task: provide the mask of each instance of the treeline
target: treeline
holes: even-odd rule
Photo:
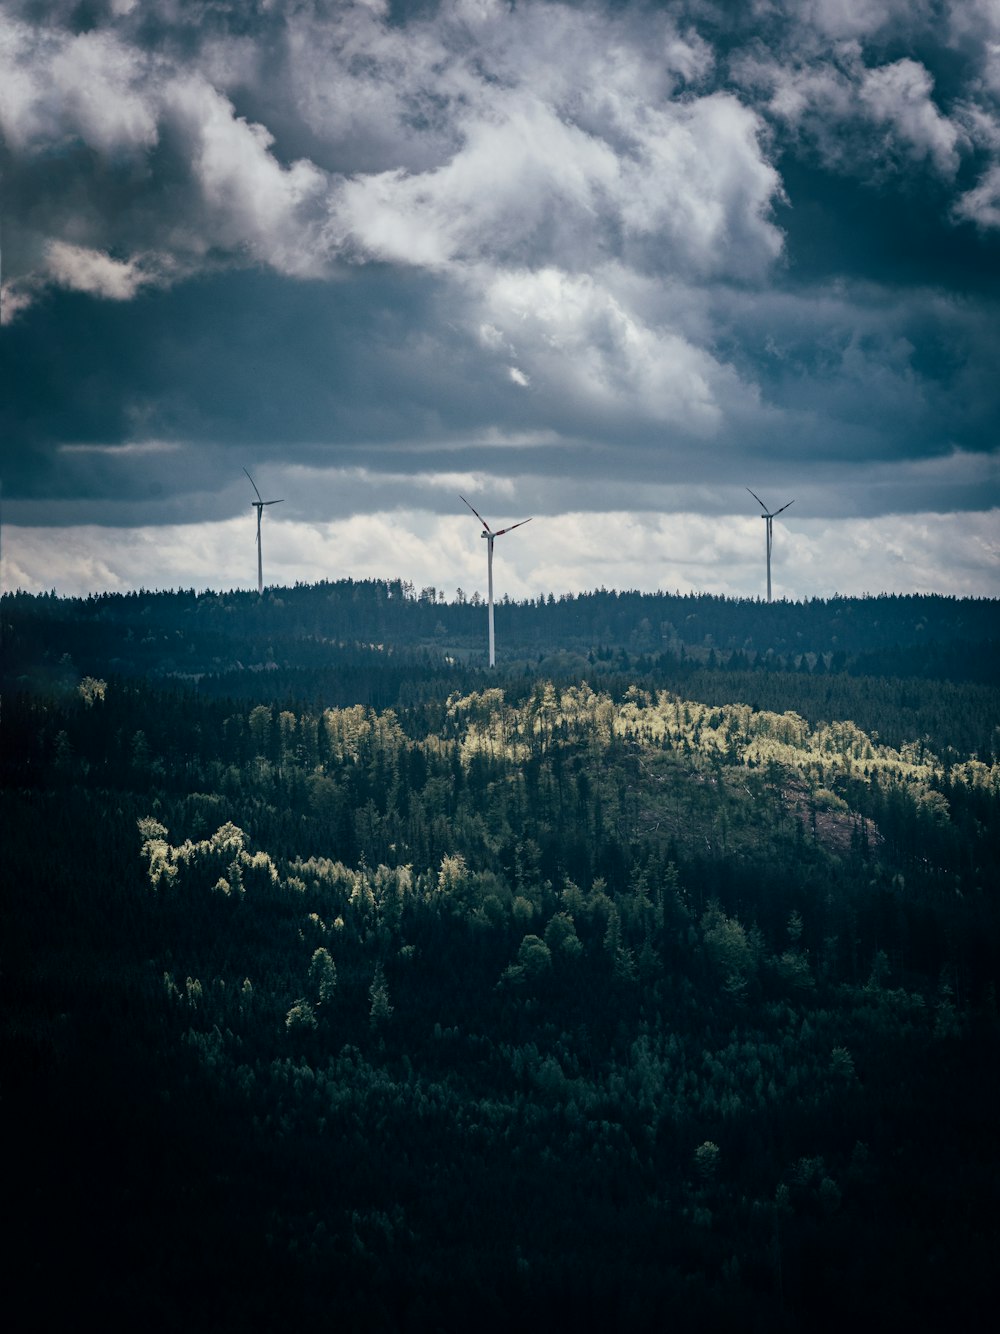
[[[423,649],[436,661],[482,662],[487,610],[476,594],[470,599],[460,590],[451,601],[433,587],[417,592],[403,581],[346,580],[250,593],[145,592],[64,599],[49,595],[7,594],[0,602],[5,649],[13,660],[53,672],[65,653],[87,674],[197,675],[249,668],[322,668],[333,646],[373,646],[390,651]],[[772,603],[712,596],[602,591],[499,603],[496,611],[501,660],[531,662],[561,650],[607,657],[622,652],[628,661],[662,657],[728,666],[917,677],[996,683],[1000,619],[996,600],[894,595]]]

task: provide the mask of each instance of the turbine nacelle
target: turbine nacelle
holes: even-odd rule
[[[283,499],[279,499],[264,501],[252,477],[244,466],[243,470],[250,481],[253,488],[257,496],[257,500],[250,503],[252,508],[258,508],[258,514],[263,506],[270,505],[277,503],[283,503]]]
[[[748,491],[761,506],[763,512],[760,517],[766,521],[772,520],[794,503],[794,499],[788,502],[777,510],[773,512],[769,512],[763,501],[747,486]]]

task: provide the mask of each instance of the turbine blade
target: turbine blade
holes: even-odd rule
[[[757,495],[748,487],[746,488],[748,492],[756,499],[761,506],[765,513],[767,513],[766,507]]]
[[[527,519],[519,522],[497,531],[493,536],[499,536],[509,532],[518,527],[532,521],[530,517]]]
[[[460,497],[475,516],[482,524],[485,531],[489,534],[491,531],[488,524],[469,502],[464,498],[466,497],[460,495]]]
[[[244,466],[243,470],[250,481],[257,496],[259,501],[263,503],[258,489],[252,477]]]
[[[277,503],[283,503],[283,499],[279,499],[275,500],[271,500],[261,503],[264,505],[271,505]]]
[[[792,500],[775,512],[774,518],[775,517],[786,509],[795,502]]]

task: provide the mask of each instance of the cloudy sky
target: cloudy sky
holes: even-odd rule
[[[0,0],[3,323],[0,368],[3,588],[247,587],[257,582],[252,497],[244,466],[275,505],[263,517],[268,582],[381,575],[447,591],[485,589],[485,550],[459,492],[496,526],[535,516],[497,544],[497,589],[518,596],[602,587],[763,593],[765,528],[748,486],[773,507],[795,502],[775,523],[774,592],[791,598],[888,590],[1000,595],[1000,3],[988,0],[219,0]]]

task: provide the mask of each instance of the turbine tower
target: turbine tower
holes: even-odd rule
[[[764,504],[756,494],[748,487],[747,489],[764,511],[761,517],[766,521],[766,550],[767,572],[767,600],[769,604],[772,599],[771,574],[771,559],[773,536],[773,519],[791,505],[794,500],[788,502],[777,511],[769,512]]]
[[[481,537],[487,541],[488,547],[488,615],[489,637],[489,665],[492,669],[495,665],[494,601],[493,592],[493,558],[494,542],[496,538],[530,521],[530,518],[511,525],[507,528],[494,532],[464,496],[459,496],[483,526]]]
[[[257,509],[257,532],[256,537],[258,556],[258,593],[263,594],[261,529],[262,511],[265,506],[284,502],[280,500],[263,501],[252,477],[244,466],[243,470],[251,482],[258,499],[250,504]]]

